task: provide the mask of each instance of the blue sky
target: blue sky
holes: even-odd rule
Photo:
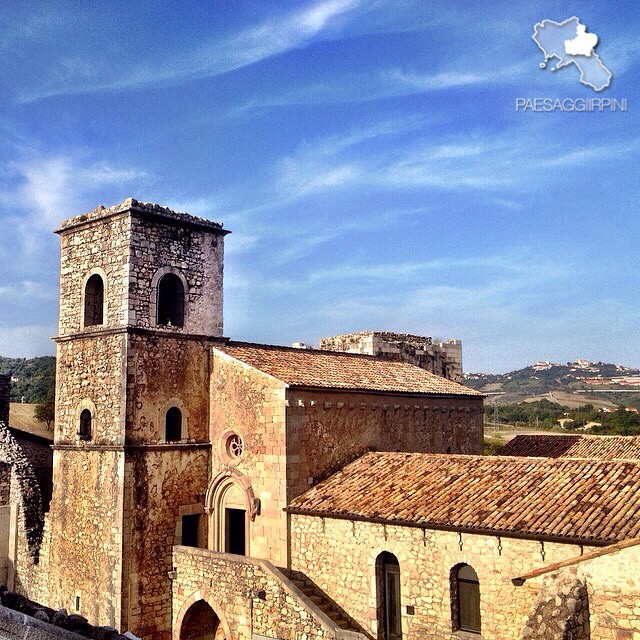
[[[464,370],[503,372],[542,359],[565,361],[580,357],[640,366],[638,236],[640,126],[638,121],[639,9],[637,3],[577,2],[459,2],[324,0],[301,2],[5,2],[0,7],[0,261],[0,355],[25,357],[52,353],[57,320],[58,238],[51,233],[61,219],[133,197],[224,222],[228,229],[225,280],[225,335],[238,339],[286,344],[299,339],[314,344],[323,336],[371,328],[463,339]],[[539,67],[544,57],[532,39],[534,24],[545,19],[562,21],[574,15],[601,39],[596,51],[614,76],[610,87],[599,93],[581,83],[575,64],[554,72]],[[516,113],[516,98],[606,98],[628,99],[627,113]]]

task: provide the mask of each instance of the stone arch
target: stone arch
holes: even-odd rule
[[[205,588],[194,592],[184,600],[179,610],[172,632],[172,640],[185,640],[182,635],[184,623],[188,613],[196,603],[204,602],[212,610],[218,621],[218,630],[222,630],[224,638],[230,639],[232,636],[228,623],[224,615],[224,608],[218,600],[214,598],[211,592]],[[214,636],[215,640],[219,640],[220,634],[218,633]]]
[[[376,600],[377,636],[379,640],[402,639],[401,587],[401,571],[399,559],[396,555],[387,551],[383,551],[375,558],[375,577],[376,587],[375,594]]]
[[[187,326],[188,318],[188,306],[187,302],[189,290],[188,282],[182,272],[177,268],[170,266],[166,266],[159,269],[152,278],[151,285],[150,315],[152,324],[156,326],[168,326],[160,321],[158,315],[160,310],[159,303],[160,284],[164,277],[170,274],[176,277],[182,285],[183,296],[182,299],[182,313],[181,324],[174,325],[174,328],[182,328]]]
[[[452,630],[470,633],[480,633],[481,627],[480,582],[478,575],[473,566],[464,562],[459,562],[450,569],[450,595]]]
[[[235,469],[226,469],[212,480],[205,495],[205,512],[210,515],[209,530],[209,548],[218,551],[225,551],[225,512],[227,501],[230,497],[241,501],[242,505],[231,505],[244,507],[245,513],[245,532],[246,550],[245,555],[249,555],[250,547],[250,522],[254,521],[259,512],[259,501],[255,497],[249,478]]]
[[[378,626],[378,609],[379,603],[378,599],[379,579],[379,560],[383,554],[394,556],[397,560],[401,569],[400,577],[401,579],[401,588],[408,572],[402,572],[402,568],[409,566],[407,563],[411,563],[411,558],[406,554],[402,545],[394,545],[392,536],[390,534],[388,541],[383,544],[377,544],[369,550],[367,569],[369,592],[369,606],[372,611],[376,612],[376,623]],[[385,525],[380,525],[381,529]],[[404,584],[405,589],[407,584]]]
[[[189,436],[189,412],[182,401],[176,397],[171,397],[159,407],[157,424],[158,426],[158,436],[161,441],[167,441],[166,426],[166,417],[170,409],[175,408],[179,409],[181,416],[181,436],[180,440],[186,440]]]
[[[34,563],[38,562],[43,533],[44,519],[42,509],[42,502],[40,489],[33,468],[23,453],[20,447],[5,424],[0,422],[0,462],[10,465],[11,471],[11,484],[17,483],[22,517],[28,549]]]
[[[95,438],[97,419],[97,413],[95,404],[89,398],[83,398],[78,404],[76,408],[76,436],[81,440],[89,441]],[[90,426],[90,433],[88,434],[82,432],[83,415],[86,411],[90,412],[91,419]]]
[[[99,267],[93,267],[86,275],[82,283],[81,306],[81,315],[80,320],[82,329],[92,326],[104,326],[106,320],[108,307],[107,284],[107,276],[103,269]],[[97,281],[98,277],[101,282],[101,299],[96,301],[92,304],[99,304],[101,308],[100,311],[100,322],[94,321],[86,321],[91,317],[96,320],[94,313],[87,315],[88,307],[90,302],[87,297],[87,289],[91,282]]]

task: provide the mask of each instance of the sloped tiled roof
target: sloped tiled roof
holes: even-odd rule
[[[640,436],[609,436],[587,435],[518,435],[506,444],[498,451],[498,455],[513,456],[530,456],[561,458],[578,458],[608,460],[640,460]]]
[[[238,342],[230,342],[215,348],[292,386],[337,389],[466,396],[483,397],[479,392],[410,364],[385,360],[372,356],[306,349]]]
[[[640,464],[634,462],[474,456],[376,452],[366,454],[291,502],[287,510],[293,513],[360,519],[417,526],[549,539],[561,539],[598,544],[613,542],[640,535]]]

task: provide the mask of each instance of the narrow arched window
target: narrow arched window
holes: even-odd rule
[[[378,630],[378,639],[383,640],[398,640],[402,638],[401,614],[400,567],[396,556],[388,552],[383,552],[376,559],[377,608]]]
[[[160,280],[158,284],[157,297],[157,325],[181,327],[184,325],[184,315],[185,293],[183,284],[180,278],[176,275],[172,273],[166,273]]]
[[[78,431],[78,435],[81,440],[90,440],[92,436],[92,415],[90,409],[83,409],[80,415]]]
[[[172,407],[166,412],[165,425],[165,440],[168,442],[181,440],[182,436],[182,413],[178,407]]]
[[[481,629],[480,604],[480,590],[478,577],[474,569],[466,563],[453,568],[451,577],[452,597],[452,616],[455,629],[475,633],[480,633]]]
[[[91,326],[103,324],[104,288],[104,283],[100,275],[94,273],[86,282],[84,295],[84,326]]]

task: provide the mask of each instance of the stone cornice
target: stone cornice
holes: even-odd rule
[[[101,329],[94,329],[76,332],[69,334],[55,336],[51,338],[55,343],[60,343],[96,337],[126,334],[131,335],[138,335],[162,337],[200,341],[207,341],[213,344],[220,343],[226,343],[229,339],[221,336],[219,337],[202,334],[197,334],[182,332],[168,329],[150,328],[128,325]]]
[[[164,451],[171,450],[194,450],[211,448],[211,443],[207,442],[180,442],[158,443],[148,443],[117,445],[109,444],[83,444],[58,442],[50,446],[54,450],[94,451],[115,451],[124,452],[136,450]]]

